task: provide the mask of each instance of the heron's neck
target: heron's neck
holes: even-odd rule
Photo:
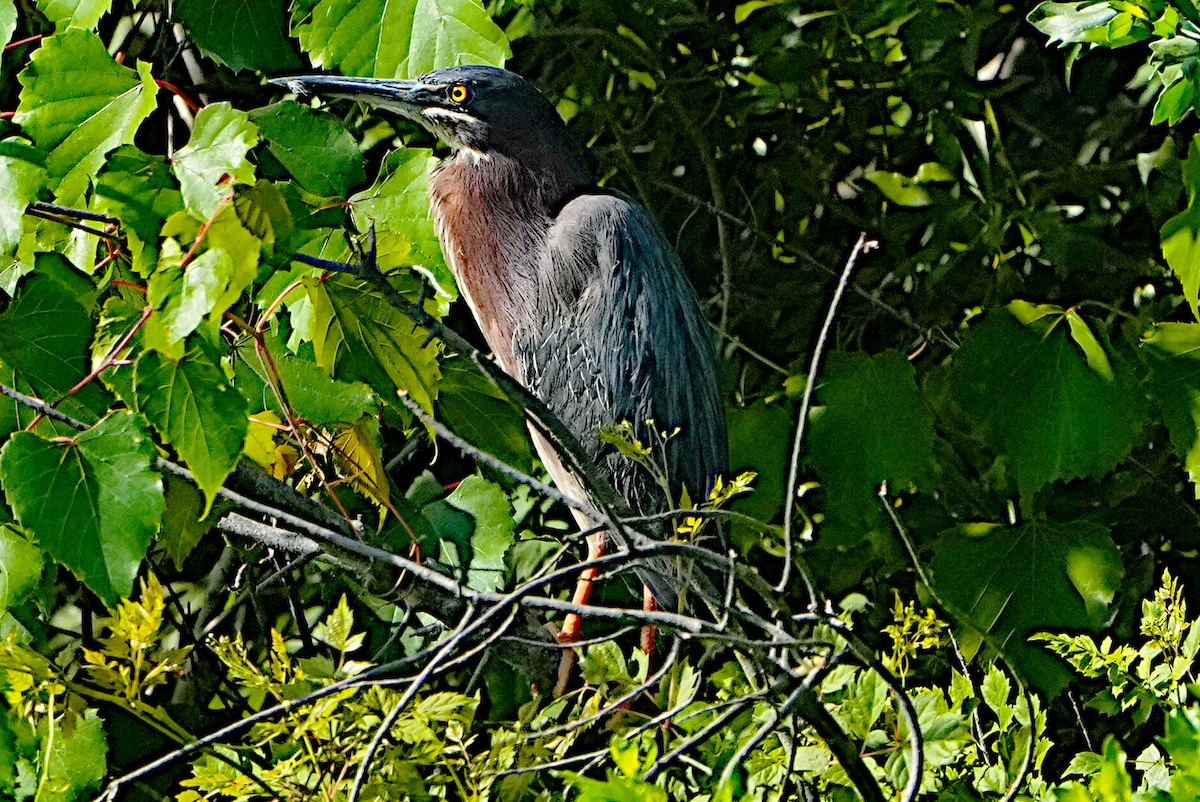
[[[534,298],[536,273],[552,218],[561,201],[587,182],[581,164],[565,170],[547,169],[532,170],[516,160],[496,152],[484,154],[460,150],[437,167],[429,187],[431,207],[445,258],[488,343],[504,368],[515,375],[521,373],[513,355],[512,338],[520,321],[530,319]]]

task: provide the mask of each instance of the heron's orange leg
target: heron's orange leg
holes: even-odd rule
[[[642,627],[640,639],[640,647],[643,652],[649,655],[653,654],[656,638],[656,627],[652,624],[646,624]],[[654,611],[658,609],[657,601],[651,589],[648,585],[643,585],[643,610],[649,612]]]
[[[594,567],[589,567],[580,572],[572,599],[572,603],[582,605],[588,602],[598,570]],[[571,644],[579,642],[582,620],[581,614],[576,613],[568,613],[557,636],[560,643]],[[565,649],[560,664],[554,695],[559,696],[565,692],[572,670],[577,660],[575,649]],[[587,560],[591,561],[604,555],[604,533],[600,532],[587,536],[588,551]]]

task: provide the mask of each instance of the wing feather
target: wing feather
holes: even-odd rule
[[[680,430],[667,446],[666,463],[674,500],[684,486],[693,499],[703,498],[715,477],[728,469],[724,411],[718,390],[714,341],[695,292],[688,281],[678,255],[644,208],[624,195],[596,192],[580,195],[565,205],[553,223],[539,269],[534,324],[516,334],[514,344],[525,382],[574,433],[592,459],[607,469],[633,509],[645,515],[667,509],[668,500],[649,474],[599,440],[601,427],[629,420],[643,443],[657,442],[648,420],[660,431]]]

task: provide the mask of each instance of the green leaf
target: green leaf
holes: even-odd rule
[[[205,221],[213,217],[223,200],[230,195],[231,187],[237,184],[253,184],[255,179],[253,166],[245,156],[258,142],[258,130],[250,121],[247,113],[233,108],[227,101],[208,105],[197,113],[189,143],[176,153],[172,167],[180,183],[185,207],[198,220]]]
[[[234,207],[226,207],[212,220],[204,240],[208,250],[221,250],[229,256],[232,269],[228,280],[213,301],[208,317],[218,324],[222,315],[237,302],[245,290],[250,287],[257,275],[261,263],[262,242],[243,225]],[[174,219],[187,222],[188,241],[194,241],[196,235],[191,233],[194,222],[183,215],[179,215]],[[169,220],[162,230],[165,236],[176,235]]]
[[[174,242],[169,241],[164,248],[165,266],[151,276],[147,290],[147,300],[156,310],[144,329],[146,346],[176,357],[182,354],[184,339],[193,332],[214,308],[218,297],[223,294],[233,275],[233,261],[225,250],[211,249],[194,258],[185,268],[179,261],[178,246],[174,246],[174,252],[167,252]]]
[[[951,419],[958,417],[961,428],[995,445],[998,456],[1005,456],[1023,503],[1050,481],[1103,476],[1128,454],[1146,418],[1145,400],[1124,361],[1095,355],[1100,346],[1077,332],[1074,339],[1061,324],[1063,311],[1038,316],[1031,325],[1022,325],[1017,316],[1028,317],[1029,304],[1014,304],[1005,311],[993,311],[969,330],[951,365],[946,386]],[[1103,375],[1106,361],[1112,365],[1112,380]],[[1083,348],[1075,341],[1082,339],[1087,346]]]
[[[337,68],[345,74],[386,78],[412,78],[434,69],[460,64],[485,64],[499,66],[511,55],[505,35],[492,21],[479,0],[320,0],[312,10],[310,19],[293,29],[302,47],[309,55],[314,67]]]
[[[262,135],[268,142],[268,150],[295,178],[304,189],[319,196],[346,196],[350,188],[365,181],[362,155],[356,142],[339,119],[329,114],[318,114],[309,108],[293,101],[285,101],[255,111],[251,118],[258,126]]]
[[[1028,16],[1028,21],[1049,37],[1051,43],[1092,43],[1105,42],[1108,38],[1108,25],[1117,15],[1117,11],[1108,3],[1076,2],[1072,3],[1044,2],[1033,9]]]
[[[532,455],[523,413],[472,364],[463,358],[443,361],[437,408],[439,419],[456,434],[506,463],[525,471],[532,468]]]
[[[24,88],[14,118],[47,154],[46,166],[60,202],[69,205],[79,201],[90,181],[100,170],[107,152],[119,145],[131,143],[140,123],[154,110],[157,88],[148,64],[139,63],[137,72],[116,64],[108,54],[101,40],[90,32],[72,29],[47,38],[18,78]]]
[[[1161,92],[1155,104],[1151,124],[1158,124],[1165,121],[1173,127],[1192,107],[1195,97],[1195,84],[1188,76],[1182,76]]]
[[[15,0],[0,0],[0,59],[2,59],[4,51],[4,46],[9,43],[15,31],[18,17],[15,4]],[[2,61],[0,61],[0,67],[2,67]]]
[[[227,381],[219,365],[201,349],[191,349],[178,361],[173,361],[154,351],[147,351],[137,360],[135,378],[136,406],[168,443],[174,447],[193,474],[206,499],[203,514],[207,515],[217,491],[236,465],[246,440],[249,426],[247,402]]]
[[[1170,756],[1173,769],[1171,776],[1171,791],[1175,799],[1200,799],[1200,710],[1195,706],[1171,710],[1167,717],[1165,737],[1162,742]]]
[[[97,209],[120,220],[132,253],[134,270],[144,276],[149,274],[158,258],[158,238],[163,221],[183,208],[181,192],[165,157],[148,155],[132,145],[125,145],[112,152],[97,180],[94,195],[94,204]]]
[[[874,183],[887,198],[897,204],[908,207],[916,207],[927,206],[933,202],[929,192],[917,184],[912,178],[896,172],[872,171],[867,174],[867,179]]]
[[[100,18],[111,9],[112,0],[37,0],[38,7],[55,26],[56,30],[61,31],[67,28],[76,28],[89,31],[95,28]]]
[[[367,231],[373,223],[376,227],[378,258],[381,269],[412,266],[424,273],[440,293],[453,300],[457,292],[453,277],[445,263],[429,211],[427,191],[428,178],[438,161],[429,150],[408,148],[391,153],[385,162],[379,181],[369,189],[350,197],[352,217],[358,230]]]
[[[1183,211],[1168,220],[1160,231],[1162,253],[1169,267],[1179,280],[1182,286],[1184,298],[1191,310],[1194,318],[1199,319],[1198,298],[1200,294],[1200,203],[1193,202]],[[1200,154],[1194,143],[1187,162],[1194,160],[1200,161]]]
[[[1143,347],[1139,352],[1150,369],[1148,386],[1166,424],[1172,445],[1193,484],[1195,492],[1200,496],[1200,324],[1164,323],[1154,327],[1143,337]]]
[[[405,392],[431,415],[440,375],[437,359],[438,347],[432,343],[426,344],[427,334],[402,313],[390,305],[364,283],[344,275],[337,275],[326,281],[311,279],[304,281],[313,305],[313,343],[316,350],[316,362],[328,373],[350,380],[364,381],[389,402],[398,392]]]
[[[318,641],[326,644],[343,653],[354,651],[361,647],[364,637],[361,633],[357,634],[353,632],[353,614],[350,609],[344,594],[333,611],[329,612],[313,630],[313,637]]]
[[[43,747],[50,749],[43,789],[48,792],[38,794],[38,799],[47,802],[69,802],[83,797],[85,791],[96,786],[107,775],[107,740],[97,710],[89,709],[77,718],[71,729],[61,728],[61,720],[44,717],[39,720],[39,734]],[[51,736],[47,726],[53,726],[58,730]]]
[[[0,526],[0,614],[15,607],[23,601],[30,592],[36,588],[42,576],[43,564],[42,552],[32,543],[21,535],[10,525]]]
[[[87,351],[92,332],[90,316],[82,303],[46,274],[39,273],[32,276],[21,286],[15,299],[0,317],[0,360],[14,369],[40,396],[52,400],[64,395],[88,373]]]
[[[655,785],[636,779],[630,779],[610,774],[607,780],[603,781],[587,778],[581,775],[570,774],[567,778],[568,784],[579,790],[578,802],[667,802],[668,798],[666,790]]]
[[[207,518],[204,514],[205,500],[200,491],[192,484],[172,475],[166,475],[165,487],[166,507],[158,543],[178,570],[182,570],[188,556],[206,533],[212,529],[216,522],[217,512],[212,512]]]
[[[504,586],[505,557],[514,542],[514,525],[511,507],[507,496],[499,486],[475,474],[466,478],[447,499],[448,504],[470,515],[474,521],[474,530],[470,538],[470,552],[468,560],[467,585],[473,589],[483,591],[497,591]]]
[[[812,419],[808,447],[810,460],[828,494],[831,514],[857,522],[872,519],[879,506],[877,490],[884,481],[897,493],[927,483],[933,461],[933,417],[915,383],[915,373],[910,363],[899,352],[889,351],[872,357],[861,353],[831,352],[819,394],[823,409]]]
[[[282,0],[177,0],[174,6],[175,15],[188,31],[193,42],[210,57],[236,71],[249,68],[262,72],[291,70],[302,66],[286,35],[286,1]]]
[[[1019,527],[967,524],[940,534],[932,563],[935,588],[961,624],[988,638],[1027,680],[1052,693],[1067,679],[1066,669],[1025,640],[1032,631],[1095,628],[1103,622],[1124,572],[1121,557],[1105,527],[1082,521],[1061,524],[1037,519]],[[975,651],[967,645],[968,657]]]
[[[336,422],[353,423],[365,415],[377,410],[379,399],[369,387],[359,382],[343,382],[332,379],[315,363],[303,359],[285,356],[275,358],[276,366],[288,401],[298,414],[311,424],[318,426]]]
[[[35,200],[47,179],[43,154],[16,137],[0,141],[0,262],[13,259],[23,234],[22,217],[29,203]]]
[[[154,469],[156,457],[154,445],[139,418],[130,411],[114,412],[92,428],[69,440],[48,441],[27,432],[15,433],[0,452],[0,473],[7,498],[22,525],[37,535],[39,546],[51,557],[69,568],[109,606],[132,592],[133,582],[164,510],[162,481]]]

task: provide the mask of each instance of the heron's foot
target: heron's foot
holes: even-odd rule
[[[363,280],[374,281],[378,280],[381,276],[377,261],[377,244],[375,226],[372,222],[367,234],[367,245],[365,250],[360,251],[352,242],[351,246],[355,252],[356,260],[352,262],[341,262],[313,256],[299,252],[293,252],[290,260],[322,269],[338,272],[347,273]]]

